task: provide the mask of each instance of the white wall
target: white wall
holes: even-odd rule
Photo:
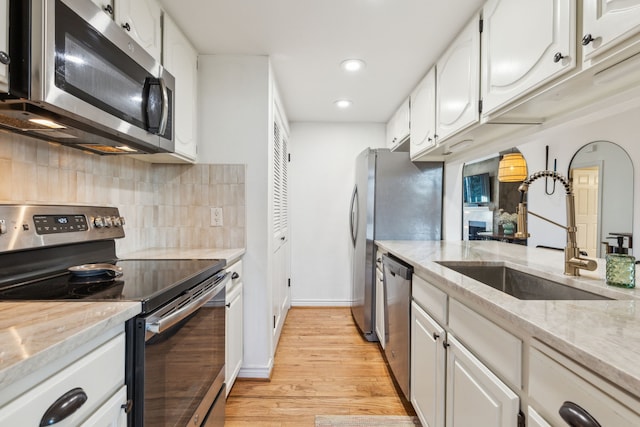
[[[246,163],[245,185],[246,225],[246,252],[243,258],[244,312],[244,361],[240,376],[261,377],[271,369],[271,295],[268,280],[271,274],[268,264],[269,237],[267,232],[268,216],[268,188],[270,103],[269,58],[264,56],[224,55],[204,55],[199,57],[199,132],[198,161],[204,163]]]
[[[291,124],[290,144],[291,160],[289,167],[289,180],[291,219],[291,254],[292,304],[305,306],[336,305],[349,305],[351,299],[350,288],[352,247],[349,231],[349,204],[355,180],[355,160],[358,154],[367,147],[378,148],[385,145],[385,124],[335,123],[309,123],[299,122]]]

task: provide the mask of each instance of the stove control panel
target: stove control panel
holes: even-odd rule
[[[36,231],[39,234],[68,233],[66,232],[88,231],[88,224],[85,215],[35,215],[33,219]]]
[[[123,225],[126,223],[116,207],[81,206],[32,205],[0,205],[0,252],[29,249],[47,246],[121,238],[125,236]]]

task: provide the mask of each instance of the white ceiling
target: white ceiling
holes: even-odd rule
[[[289,121],[386,122],[459,31],[480,8],[484,0],[179,0],[159,0],[163,7],[182,29],[200,54],[241,54],[270,56],[277,83]],[[368,65],[359,75],[349,75],[338,66],[346,58],[362,58]],[[338,98],[350,98],[354,104],[347,110],[338,110],[333,103]]]

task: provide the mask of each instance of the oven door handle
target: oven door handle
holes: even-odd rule
[[[150,335],[159,334],[174,326],[199,309],[204,305],[215,295],[222,289],[225,287],[230,278],[229,273],[225,273],[221,281],[208,291],[187,305],[162,317],[158,317],[152,316],[147,319],[145,324],[145,328],[147,332],[147,339]]]

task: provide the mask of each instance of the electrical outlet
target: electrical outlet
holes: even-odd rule
[[[215,207],[211,208],[211,226],[218,227],[224,226],[223,225],[223,209],[218,207]]]

